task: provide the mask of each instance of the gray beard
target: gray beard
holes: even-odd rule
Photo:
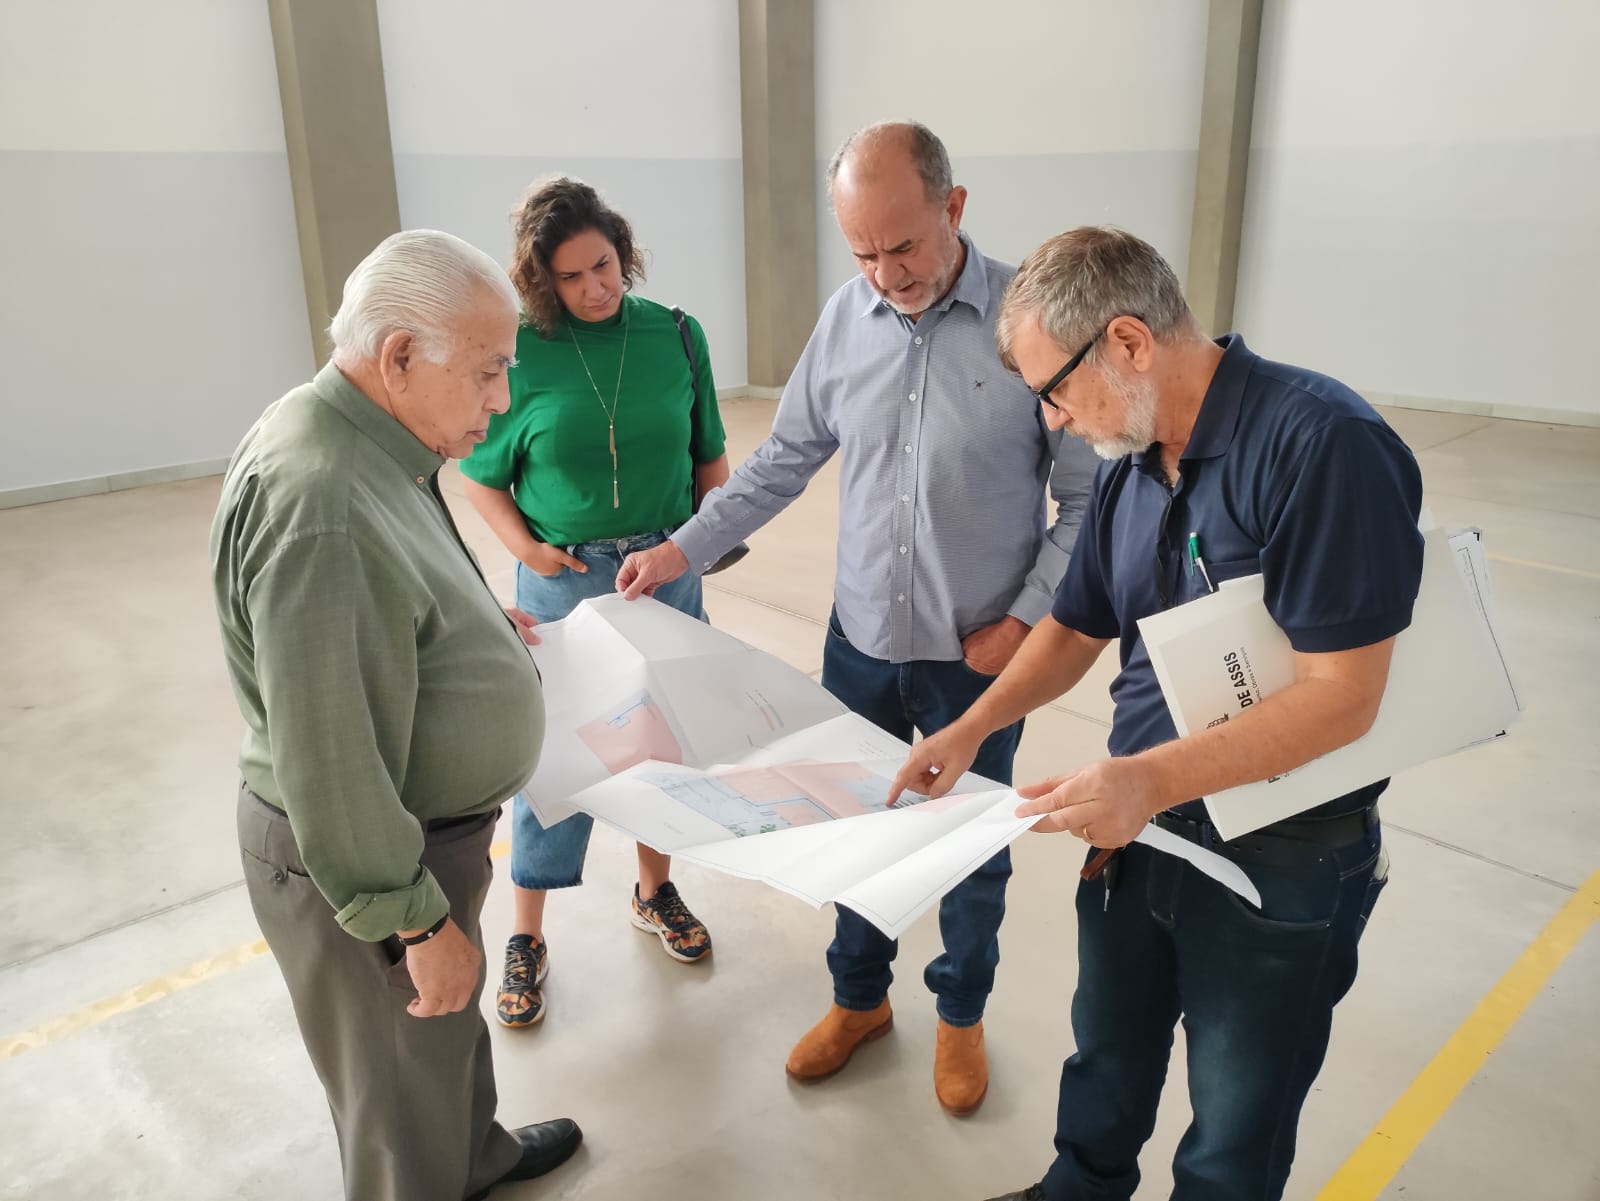
[[[1147,379],[1130,379],[1107,372],[1106,379],[1123,404],[1125,432],[1116,437],[1100,441],[1090,440],[1090,446],[1099,457],[1108,460],[1116,460],[1131,454],[1147,452],[1155,441],[1157,410],[1157,393],[1154,383]]]
[[[884,296],[884,300],[893,308],[904,315],[914,317],[926,311],[950,288],[954,281],[954,268],[960,252],[960,244],[958,239],[953,245],[947,259],[941,266],[939,274],[935,281],[930,285],[928,299],[924,302],[909,306]]]

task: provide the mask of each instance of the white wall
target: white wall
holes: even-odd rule
[[[985,253],[1014,263],[1046,237],[1083,223],[1112,223],[1154,243],[1182,275],[1187,263],[1208,7],[1200,0],[1152,0],[1134,5],[1083,0],[816,0],[816,74],[820,292],[825,298],[855,270],[822,191],[824,167],[839,143],[855,129],[876,120],[914,118],[929,126],[949,148],[956,180],[970,190],[964,225]]]
[[[1236,323],[1262,352],[1331,371],[1380,400],[1600,420],[1600,339],[1593,335],[1592,281],[1600,275],[1600,7],[1591,0],[1414,0],[1268,4],[1264,27]],[[0,493],[224,458],[261,408],[312,371],[270,32],[264,4],[207,0],[56,0],[0,6],[0,331]],[[615,0],[603,7],[500,0],[378,0],[403,223],[450,228],[505,259],[511,246],[506,212],[534,176],[559,169],[590,179],[630,216],[652,257],[645,294],[694,310],[709,330],[719,385],[746,381],[737,17],[733,0]],[[1176,0],[1117,6],[1078,0],[816,0],[817,190],[830,152],[856,126],[885,117],[917,116],[945,138],[970,199],[966,225],[986,252],[1014,262],[1047,235],[1082,222],[1115,222],[1152,240],[1181,270],[1186,260],[1205,35],[1205,4]],[[855,270],[824,201],[816,238],[824,296]]]
[[[55,0],[0,5],[0,361],[0,492],[226,458],[261,409],[311,372],[312,366],[270,29],[265,4],[207,0]]]
[[[707,331],[719,388],[747,382],[737,5],[730,0],[609,0],[605,5],[532,3],[527,0],[380,0],[379,14],[402,225],[447,229],[509,262],[512,241],[507,214],[534,178],[553,171],[574,175],[594,185],[628,218],[649,256],[644,295],[694,312]]]
[[[1600,337],[1596,336],[1595,280],[1600,273],[1600,10],[1594,0],[1406,0],[1269,3],[1263,30],[1236,321],[1258,351],[1339,375],[1371,396],[1431,407],[1555,416],[1600,414]]]

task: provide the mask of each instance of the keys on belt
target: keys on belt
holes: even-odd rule
[[[1105,887],[1105,907],[1108,908],[1111,894],[1115,888],[1120,868],[1121,848],[1102,848],[1088,861],[1080,872],[1080,880],[1088,881],[1099,877],[1103,879]]]

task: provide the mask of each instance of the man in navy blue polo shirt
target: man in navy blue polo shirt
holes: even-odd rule
[[[1048,424],[1086,439],[1104,459],[1053,612],[1036,626],[1003,674],[961,720],[918,745],[894,784],[938,794],[967,768],[983,738],[1073,688],[1113,638],[1121,648],[1109,758],[1024,789],[1021,813],[1046,814],[1037,829],[1070,832],[1096,848],[1120,848],[1106,872],[1078,886],[1079,982],[1071,1009],[1076,1051],[1062,1068],[1055,1159],[1043,1179],[1009,1201],[1130,1198],[1138,1184],[1137,1155],[1153,1128],[1177,1019],[1184,1018],[1193,1120],[1173,1159],[1174,1201],[1280,1197],[1291,1166],[1299,1111],[1326,1053],[1332,1009],[1355,979],[1357,942],[1387,876],[1375,806],[1385,780],[1232,842],[1223,842],[1195,798],[1286,772],[1358,738],[1370,728],[1382,698],[1395,636],[1408,626],[1421,579],[1420,476],[1410,451],[1365,401],[1335,379],[1258,358],[1236,334],[1210,341],[1190,313],[1173,270],[1149,244],[1121,231],[1082,227],[1050,240],[1028,257],[1006,293],[996,331],[1002,360],[1037,392]],[[1296,651],[1296,682],[1229,723],[1179,739],[1137,629],[1137,619],[1195,598],[1223,580],[1260,572],[1267,606]],[[1150,820],[1237,861],[1262,893],[1259,911],[1180,860],[1130,843]]]

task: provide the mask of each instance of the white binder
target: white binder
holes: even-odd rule
[[[1410,627],[1398,636],[1383,701],[1373,728],[1361,739],[1273,779],[1234,788],[1205,798],[1210,818],[1224,838],[1232,838],[1296,814],[1414,766],[1503,735],[1520,708],[1493,619],[1493,605],[1481,530],[1471,529],[1450,534],[1438,528],[1426,533],[1422,582]],[[1294,681],[1294,651],[1264,606],[1261,575],[1223,583],[1219,591],[1138,622],[1155,672],[1180,736],[1232,720]]]

